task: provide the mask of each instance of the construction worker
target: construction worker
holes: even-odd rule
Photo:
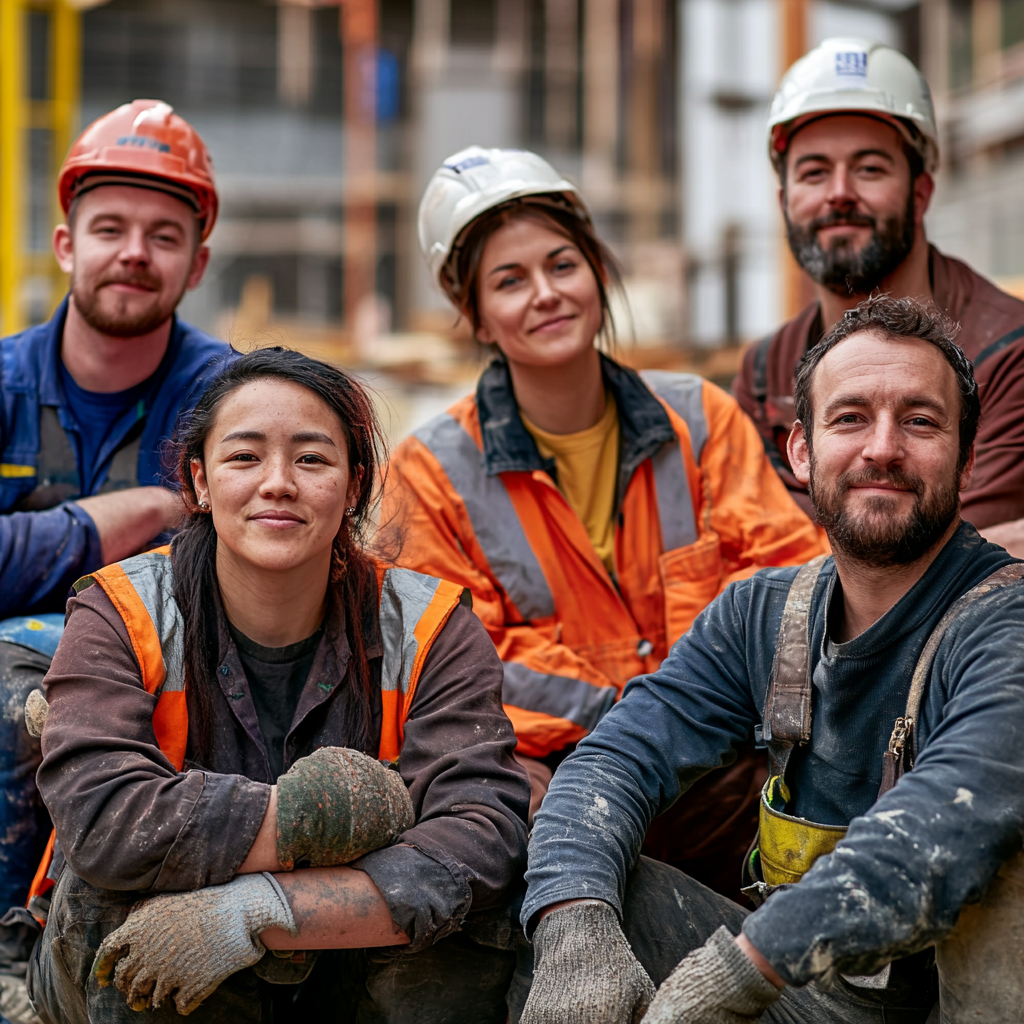
[[[156,1021],[193,1013],[196,1021],[336,1020],[505,1022],[505,997],[514,965],[506,891],[524,869],[529,785],[513,756],[515,736],[500,707],[501,665],[461,586],[374,563],[358,543],[374,504],[382,440],[368,394],[343,371],[288,350],[267,348],[242,357],[218,376],[200,400],[181,440],[179,474],[188,520],[171,545],[100,570],[76,584],[65,632],[46,682],[49,705],[39,786],[53,818],[60,852],[33,891],[32,912],[49,907],[46,929],[33,958],[28,986],[45,1022],[136,1021],[145,1007]]]
[[[503,702],[518,736],[518,755],[531,774],[534,813],[558,762],[611,708],[631,676],[655,669],[705,605],[729,583],[765,566],[803,563],[823,550],[815,529],[774,477],[753,427],[728,395],[695,375],[657,371],[638,374],[599,352],[595,342],[612,339],[608,294],[616,279],[614,260],[598,237],[578,190],[543,159],[529,152],[471,147],[447,159],[428,185],[419,210],[419,236],[433,278],[495,356],[471,394],[398,445],[392,458],[381,516],[381,544],[400,564],[466,585],[504,663]],[[710,884],[738,896],[738,873],[754,819],[763,761],[750,747],[720,776],[708,780],[684,820],[665,819],[651,838],[659,856],[684,864]]]
[[[923,222],[934,188],[933,175],[939,160],[938,136],[928,84],[912,63],[897,50],[861,39],[835,38],[824,41],[789,68],[773,101],[768,123],[769,154],[779,179],[779,199],[793,256],[814,284],[816,299],[794,318],[748,351],[732,389],[741,406],[753,418],[779,476],[806,510],[811,500],[790,467],[785,445],[794,421],[794,378],[798,362],[847,311],[873,291],[931,299],[963,326],[958,342],[975,366],[983,410],[974,475],[963,497],[963,517],[995,540],[1024,555],[1024,524],[1003,527],[1024,517],[1024,303],[928,243]]]
[[[658,670],[634,679],[617,707],[559,768],[532,831],[522,922],[533,942],[533,978],[527,948],[512,991],[512,1020],[528,1024],[609,1024],[639,1020],[659,985],[644,1024],[723,1024],[741,1021],[925,1024],[936,1000],[936,958],[944,1023],[1020,1021],[1020,890],[1024,882],[1024,745],[1024,566],[959,518],[959,496],[971,474],[981,404],[970,364],[954,341],[958,328],[935,307],[881,295],[851,310],[808,355],[797,374],[795,423],[787,453],[796,477],[810,492],[835,554],[799,569],[767,570],[732,586],[708,607]],[[759,835],[748,865],[757,911],[748,913],[673,868],[637,857],[648,823],[756,728],[770,754],[771,776],[762,793]]]
[[[70,586],[80,575],[138,551],[176,522],[180,503],[162,476],[161,451],[181,410],[189,406],[216,364],[230,355],[227,345],[176,319],[175,309],[186,290],[199,284],[210,254],[205,242],[216,220],[217,197],[209,156],[198,134],[166,104],[137,99],[91,124],[72,146],[58,177],[59,197],[67,220],[55,229],[53,245],[61,269],[70,276],[70,292],[49,322],[0,341],[0,618],[0,700],[5,708],[0,744],[0,910],[23,905],[49,826],[34,783],[41,752],[17,712],[47,670],[63,626],[63,610]],[[23,1004],[24,964],[32,939],[30,926],[0,926],[0,1015],[16,1020]]]

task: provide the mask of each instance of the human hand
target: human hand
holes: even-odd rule
[[[638,1024],[655,993],[654,985],[634,955],[623,933],[615,911],[609,904],[598,900],[585,900],[559,907],[547,913],[537,926],[533,939],[535,963],[533,983],[519,1024]]]
[[[714,933],[703,946],[691,952],[662,984],[642,1024],[751,1024],[780,997],[780,989],[766,978],[746,953],[741,949],[724,925]]]
[[[390,844],[415,821],[411,800],[401,776],[366,754],[343,747],[324,747],[295,762],[277,781],[277,854],[282,866],[289,871],[297,861],[308,860],[313,867],[344,865],[371,851]]]
[[[134,1011],[160,1007],[172,995],[179,1014],[188,1015],[229,976],[260,961],[266,950],[258,937],[263,930],[277,926],[296,936],[297,930],[292,912],[278,882],[269,874],[239,876],[229,883],[188,892],[156,896],[134,906],[125,922],[103,940],[96,954],[92,972],[102,988],[114,983]]]

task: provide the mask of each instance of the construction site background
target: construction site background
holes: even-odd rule
[[[1024,0],[872,0],[342,0],[108,0],[0,0],[0,316],[5,333],[48,317],[66,288],[48,251],[57,216],[54,175],[75,132],[105,111],[139,96],[166,99],[201,132],[214,158],[222,204],[206,280],[181,304],[181,316],[241,347],[284,343],[355,369],[377,392],[385,428],[395,441],[470,389],[487,355],[430,284],[415,241],[415,213],[422,188],[443,158],[470,143],[535,149],[580,184],[598,226],[623,264],[627,293],[616,305],[620,358],[635,365],[692,369],[728,386],[744,345],[766,333],[809,300],[808,288],[786,249],[765,139],[766,108],[785,67],[822,38],[847,33],[896,45],[919,64],[933,87],[944,155],[927,228],[931,240],[1020,295],[1024,292]]]

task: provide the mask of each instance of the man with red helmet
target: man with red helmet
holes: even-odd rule
[[[178,320],[174,312],[186,290],[198,286],[210,257],[206,242],[217,216],[217,195],[209,155],[198,133],[165,103],[138,99],[103,116],[87,128],[71,148],[59,177],[59,196],[67,221],[56,228],[53,245],[60,268],[70,276],[70,292],[50,321],[0,342],[0,619],[0,705],[17,711],[45,673],[63,626],[63,607],[72,582],[95,569],[139,551],[176,522],[177,497],[163,485],[161,450],[182,410],[192,406],[213,370],[231,353],[227,345]],[[5,713],[0,735],[0,907],[22,905],[50,827],[33,781],[41,751],[19,714]],[[32,1020],[21,979],[32,938],[30,920],[13,912],[0,927],[0,1018]]]

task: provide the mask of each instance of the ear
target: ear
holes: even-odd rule
[[[346,507],[352,507],[356,505],[361,489],[364,473],[364,467],[361,464],[350,471],[349,479],[349,483],[346,495]]]
[[[54,230],[52,245],[56,260],[62,272],[69,275],[72,273],[74,264],[72,236],[69,226],[65,223],[60,223]]]
[[[198,501],[205,501],[209,504],[209,489],[205,474],[205,468],[201,459],[194,458],[190,460],[190,469],[192,474],[194,487]]]
[[[970,482],[975,464],[975,447],[972,445],[967,463],[961,473],[959,483],[959,490],[962,491],[966,489]]]
[[[787,441],[787,453],[794,476],[802,485],[807,486],[810,481],[810,454],[804,426],[800,421],[796,421]]]
[[[923,172],[916,179],[913,186],[914,194],[914,200],[915,222],[918,227],[922,227],[924,216],[928,209],[935,187],[934,180],[929,173]]]
[[[210,257],[210,248],[206,245],[202,244],[197,247],[192,263],[186,285],[186,290],[191,290],[197,287],[201,281],[207,267]]]

